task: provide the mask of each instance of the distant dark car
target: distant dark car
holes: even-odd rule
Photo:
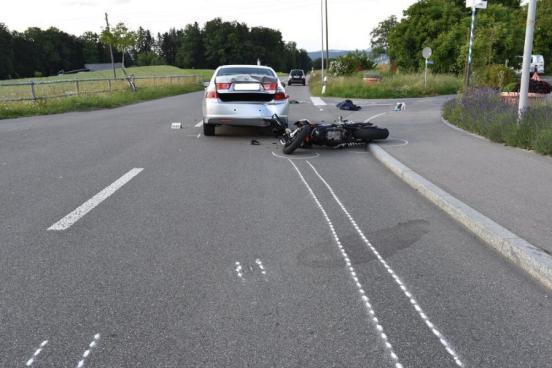
[[[292,69],[289,74],[288,85],[295,83],[299,84],[306,85],[306,76],[304,70],[296,69]]]

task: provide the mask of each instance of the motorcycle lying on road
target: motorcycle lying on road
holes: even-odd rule
[[[274,132],[277,136],[283,146],[283,153],[290,154],[300,147],[309,148],[313,145],[328,146],[338,148],[361,143],[368,143],[373,140],[381,140],[386,139],[389,135],[389,131],[385,128],[381,128],[368,122],[358,123],[341,120],[335,123],[313,123],[306,119],[300,120],[294,123],[296,129],[290,129],[275,113],[270,121]]]

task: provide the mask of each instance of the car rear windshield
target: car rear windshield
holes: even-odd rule
[[[300,75],[304,74],[303,70],[293,70],[292,69],[291,74],[295,75],[296,74],[300,74]]]
[[[221,68],[218,72],[216,76],[242,75],[240,74],[253,75],[261,75],[266,76],[275,77],[274,73],[269,69],[264,68],[246,67],[229,67],[225,68]]]

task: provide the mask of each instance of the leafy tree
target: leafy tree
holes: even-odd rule
[[[172,65],[176,65],[176,55],[180,46],[183,32],[182,30],[176,30],[175,28],[171,28],[169,31],[162,34],[158,34],[158,42],[161,56],[162,56],[167,64]]]
[[[0,49],[3,52],[0,52],[0,79],[6,79],[11,77],[15,73],[14,64],[13,37],[6,26],[2,23],[0,23]]]
[[[205,64],[205,55],[202,31],[197,22],[193,24],[187,25],[183,32],[182,40],[177,52],[176,61],[177,66],[184,68],[193,68],[200,67]]]
[[[122,64],[123,70],[125,67],[125,55],[131,47],[132,48],[136,43],[137,36],[135,32],[129,30],[125,24],[121,22],[116,25],[112,32],[114,40],[114,45],[117,50],[122,54]]]
[[[371,42],[372,54],[376,55],[388,53],[389,44],[388,46],[388,36],[392,29],[396,26],[398,22],[396,17],[397,16],[393,15],[378,24],[378,26],[371,31]]]
[[[548,64],[548,69],[552,63],[552,0],[538,0],[537,5],[537,10],[534,45],[534,54],[542,54]],[[524,20],[526,17],[526,9],[523,14]]]
[[[100,42],[99,35],[93,32],[88,31],[79,37],[83,46],[83,53],[84,59],[86,63],[97,63],[101,62],[101,50],[102,46]]]
[[[150,52],[143,52],[138,54],[136,60],[137,65],[140,66],[163,65],[165,63],[164,62],[163,58],[151,50]]]

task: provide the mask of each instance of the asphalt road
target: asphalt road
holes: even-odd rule
[[[204,137],[196,123],[201,119],[200,92],[109,110],[0,121],[0,367],[516,367],[551,367],[552,357],[552,294],[497,255],[389,172],[363,149],[298,151],[289,161],[268,133],[252,129],[218,129],[216,137]],[[292,118],[333,119],[337,113],[332,106],[313,106],[306,87],[288,87],[293,99],[305,102],[291,107]],[[390,110],[391,106],[371,105],[350,117],[361,120]],[[67,230],[47,230],[62,219]],[[170,122],[183,122],[183,130],[170,130]],[[262,144],[250,145],[252,137]]]

